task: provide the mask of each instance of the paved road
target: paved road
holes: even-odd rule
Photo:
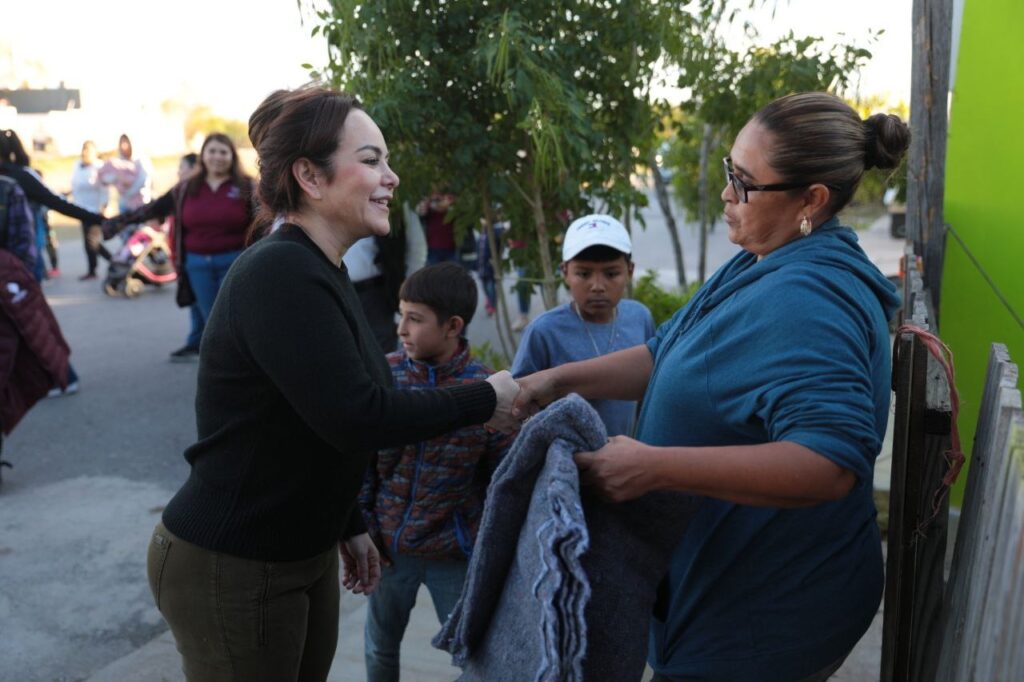
[[[72,360],[81,377],[80,394],[40,402],[4,444],[4,456],[17,467],[6,471],[0,502],[0,682],[79,681],[153,639],[165,629],[151,601],[145,578],[144,555],[149,535],[163,505],[188,473],[181,452],[195,437],[193,405],[197,365],[168,363],[167,352],[181,345],[188,324],[187,313],[175,308],[173,290],[149,290],[137,300],[107,298],[97,282],[77,282],[85,266],[80,237],[69,231],[60,249],[63,276],[44,287],[73,351]],[[670,283],[674,266],[663,222],[655,210],[648,212],[648,228],[635,234],[635,259],[639,270],[657,268]],[[712,236],[709,262],[712,270],[734,252],[721,226]],[[474,345],[487,340],[497,347],[496,334],[481,310],[470,332]],[[696,235],[688,228],[683,234],[689,272],[696,271]]]

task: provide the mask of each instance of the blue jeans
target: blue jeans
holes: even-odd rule
[[[201,336],[202,328],[208,319],[221,284],[231,265],[240,254],[240,250],[215,254],[199,254],[191,252],[186,252],[185,266],[189,281],[196,298],[195,304],[202,324],[199,331]]]
[[[427,266],[450,261],[457,261],[456,250],[454,249],[428,247],[427,262],[426,260]]]
[[[191,347],[198,348],[200,344],[202,333],[205,327],[205,323],[204,318],[197,303],[194,303],[189,306],[190,310],[190,330],[186,340],[186,346]]]
[[[400,646],[420,585],[425,584],[429,590],[439,621],[443,624],[460,596],[468,565],[468,561],[433,559],[400,555],[392,553],[393,565],[384,568],[380,586],[370,595],[364,636],[365,658],[368,682],[398,682],[400,669],[399,664]]]

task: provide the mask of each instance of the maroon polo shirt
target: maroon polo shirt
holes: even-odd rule
[[[248,203],[239,187],[229,180],[220,185],[216,191],[212,190],[206,182],[201,182],[196,196],[186,194],[182,210],[184,247],[186,251],[201,254],[216,254],[243,249],[246,235],[251,219]]]

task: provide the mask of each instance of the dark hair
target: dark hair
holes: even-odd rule
[[[252,189],[252,181],[240,167],[237,150],[232,140],[226,135],[222,133],[210,133],[204,140],[193,171],[187,180],[186,191],[189,196],[196,196],[201,185],[205,180],[208,172],[201,155],[212,141],[225,145],[231,150],[232,158],[229,173],[232,183],[238,187],[247,201],[251,195]]]
[[[198,162],[198,156],[195,152],[191,152],[186,154],[181,157],[180,162],[185,162],[191,167],[195,167]]]
[[[570,261],[577,260],[582,260],[596,262],[608,262],[616,260],[623,257],[628,265],[631,259],[631,255],[618,250],[609,246],[600,244],[585,248],[570,259]]]
[[[258,106],[249,119],[249,138],[258,155],[259,175],[257,195],[260,210],[253,228],[257,229],[268,227],[278,214],[299,209],[302,192],[291,170],[293,163],[300,158],[306,158],[325,173],[329,181],[333,177],[334,171],[330,159],[340,144],[340,130],[351,110],[363,108],[355,96],[320,86],[310,85],[293,90],[279,90],[272,93]]]
[[[910,144],[910,130],[906,123],[894,115],[876,114],[864,120],[847,104],[837,97],[828,93],[812,92],[789,95],[775,100],[756,113],[752,120],[761,124],[773,137],[767,156],[769,163],[782,177],[782,182],[823,183],[833,189],[828,209],[832,216],[849,203],[865,171],[875,167],[886,169],[896,168]]]
[[[128,135],[123,133],[119,138],[118,147],[118,153],[120,156],[122,144],[123,143],[127,142],[128,148],[128,159],[132,159],[134,155],[132,143]]]
[[[464,322],[464,333],[472,319],[476,309],[478,300],[478,293],[475,281],[465,268],[455,263],[448,262],[428,266],[417,270],[404,280],[399,292],[399,300],[426,305],[437,315],[438,322],[442,324],[453,316],[460,316]]]
[[[14,164],[18,166],[26,167],[30,166],[30,159],[19,137],[15,131],[11,129],[6,129],[0,132],[0,161]]]

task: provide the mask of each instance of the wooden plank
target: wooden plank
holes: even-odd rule
[[[1006,347],[1001,344],[993,344],[991,351],[966,490],[954,552],[947,594],[949,610],[945,626],[938,673],[938,680],[953,682],[969,679],[976,651],[978,611],[984,608],[983,597],[987,589],[988,570],[991,559],[986,534],[993,532],[990,527],[996,489],[1002,480],[998,464],[997,445],[1001,422],[1004,432],[1010,415],[999,407],[1003,390],[1014,390],[1017,382],[1017,367],[1010,360]]]
[[[935,304],[939,304],[944,226],[943,209],[946,146],[948,122],[946,113],[949,79],[952,14],[952,0],[914,0],[912,12],[913,37],[910,127],[913,131],[908,158],[907,230],[909,238],[916,244],[916,253],[925,257],[926,283]]]
[[[905,515],[905,494],[907,453],[911,436],[911,399],[913,378],[912,359],[915,344],[912,334],[900,334],[896,341],[896,356],[894,360],[894,378],[895,404],[890,490],[883,616],[883,636],[881,666],[881,682],[890,682],[901,678],[897,666],[897,652],[902,641],[899,630],[902,605],[899,598],[903,581],[905,554],[902,550],[904,534],[902,520]]]
[[[965,668],[973,675],[973,679],[994,680],[1000,654],[1000,644],[1012,614],[1008,611],[1006,599],[1008,588],[1006,581],[1010,578],[1005,568],[1010,519],[1013,512],[1016,482],[1011,482],[1013,444],[1011,440],[1014,421],[1021,419],[1021,394],[1014,388],[1002,387],[997,408],[1001,419],[994,440],[994,454],[989,476],[995,479],[994,485],[985,487],[993,502],[984,524],[983,563],[979,567],[987,577],[976,608],[967,615],[967,632],[973,635],[968,641],[973,658],[972,665]]]
[[[918,336],[906,332],[897,339],[898,356],[895,362],[895,384],[896,400],[888,532],[885,601],[883,612],[883,640],[881,678],[884,682],[909,679],[914,597],[914,560],[912,542],[914,536],[916,504],[921,494],[921,480],[913,473],[918,471],[924,455],[924,438],[923,429],[925,405],[924,399],[927,374],[927,353]],[[919,318],[912,323],[927,328],[927,322]]]
[[[915,534],[911,541],[913,553],[913,599],[910,620],[909,680],[935,680],[942,640],[944,617],[946,609],[944,565],[948,532],[949,500],[948,495],[944,495],[936,513],[933,509],[935,493],[941,489],[948,465],[945,455],[951,444],[951,406],[949,384],[942,364],[928,353],[925,401],[922,461],[910,472],[921,480],[921,494],[915,501],[914,516]],[[928,524],[922,535],[917,529],[924,523]]]
[[[1008,516],[1013,521],[1005,540],[1009,544],[1003,576],[1008,588],[1005,600],[1011,615],[1011,621],[1007,629],[1005,642],[1000,649],[1001,667],[996,671],[1000,679],[1015,680],[1024,679],[1024,418],[1014,420],[1011,435],[1011,469],[1010,484],[1014,491],[1012,499],[1012,510]]]

